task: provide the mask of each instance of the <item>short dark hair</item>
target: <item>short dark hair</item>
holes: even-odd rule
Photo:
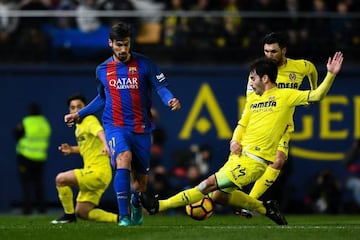
[[[79,100],[83,102],[86,106],[86,97],[82,94],[80,93],[76,93],[68,97],[67,101],[67,105],[70,106],[71,101],[75,100]]]
[[[282,48],[287,47],[287,39],[283,32],[272,32],[268,34],[263,38],[263,45],[266,44],[271,44],[278,43],[279,47]]]
[[[257,72],[255,73],[261,77],[262,77],[265,75],[267,75],[272,83],[276,83],[277,76],[278,72],[278,67],[275,61],[265,57],[263,57],[256,59],[250,66],[250,72]]]
[[[115,24],[111,27],[111,30],[109,36],[110,40],[119,40],[123,39],[127,37],[131,37],[132,33],[132,30],[130,25],[124,22],[119,22]]]

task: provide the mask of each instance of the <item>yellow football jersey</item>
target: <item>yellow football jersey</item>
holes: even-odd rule
[[[285,64],[284,64],[278,68],[277,87],[280,88],[288,88],[299,89],[305,77],[307,77],[310,85],[310,89],[313,90],[317,88],[318,74],[314,64],[309,61],[303,59],[295,60],[288,58]]]
[[[286,88],[299,89],[306,76],[309,81],[310,89],[313,90],[317,88],[318,77],[318,73],[316,68],[313,63],[307,60],[301,59],[295,60],[287,57],[286,63],[278,67],[278,74],[276,82],[278,88]],[[295,128],[294,129],[294,125],[293,116],[291,115],[289,119],[289,126],[287,130],[288,133],[293,133]],[[246,95],[249,96],[253,94],[253,91],[250,85],[250,79],[248,79],[248,83],[247,88]]]
[[[254,94],[248,96],[245,108],[241,118],[238,123],[246,129],[241,140],[242,149],[245,151],[269,161],[273,162],[276,156],[276,150],[282,135],[283,135],[287,125],[295,110],[295,106],[308,104],[309,91],[303,91],[292,89],[280,89],[275,87],[267,91],[261,96]]]
[[[301,59],[296,60],[287,58],[286,63],[278,67],[278,75],[276,81],[278,88],[286,88],[299,89],[305,77],[307,77],[310,85],[310,89],[313,90],[317,88],[318,77],[318,73],[313,63],[307,60]],[[247,95],[254,93],[250,85],[250,80],[249,78],[247,88]]]
[[[87,168],[91,166],[91,168],[103,168],[103,169],[111,172],[111,167],[109,158],[106,154],[102,153],[103,145],[101,141],[97,136],[97,135],[103,128],[98,119],[94,115],[90,115],[86,117],[80,122],[76,124],[75,134],[79,148],[80,153],[83,159],[84,164],[84,168]]]

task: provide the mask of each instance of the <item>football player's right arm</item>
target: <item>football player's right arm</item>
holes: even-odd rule
[[[59,151],[62,152],[63,155],[66,156],[72,153],[79,153],[80,151],[79,152],[79,147],[77,146],[71,146],[67,143],[62,143],[58,148]]]
[[[102,130],[98,132],[97,136],[101,141],[103,145],[102,152],[102,153],[107,155],[110,156],[111,156],[110,150],[107,143],[105,135],[104,130]]]
[[[99,85],[98,90],[99,91],[97,96],[88,104],[83,108],[80,111],[67,114],[64,117],[64,121],[67,125],[68,127],[72,127],[78,119],[81,119],[100,110],[104,108],[105,102],[105,94],[102,85]]]
[[[230,142],[230,152],[236,154],[240,154],[242,150],[241,141],[243,135],[245,131],[245,127],[241,125],[238,122],[238,124],[234,131],[233,136]]]
[[[239,120],[237,125],[233,133],[232,140],[231,138],[230,145],[230,151],[235,154],[240,154],[242,150],[241,141],[246,130],[246,127],[249,121],[249,113],[247,105],[248,107],[248,102],[247,102],[243,111],[241,119]]]
[[[98,93],[96,97],[88,104],[78,112],[78,115],[80,119],[84,118],[84,117],[95,113],[103,109],[105,104],[105,91],[103,85],[102,86],[99,82],[98,87]]]

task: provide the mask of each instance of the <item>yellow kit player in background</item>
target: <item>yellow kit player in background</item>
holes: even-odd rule
[[[262,58],[254,62],[250,68],[250,85],[255,93],[248,97],[244,111],[234,131],[230,146],[230,154],[224,166],[195,187],[181,192],[165,200],[159,200],[144,193],[141,196],[142,205],[151,215],[160,212],[194,203],[202,199],[205,195],[212,193],[214,202],[256,211],[268,217],[279,225],[287,225],[286,218],[280,213],[277,202],[272,200],[261,202],[240,190],[245,186],[254,182],[262,176],[269,164],[274,163],[279,142],[297,105],[308,105],[309,103],[319,101],[325,97],[342,65],[344,55],[340,52],[336,52],[333,58],[329,58],[327,64],[328,72],[324,80],[318,88],[314,90],[301,91],[296,89],[280,89],[276,87],[277,67],[275,62],[267,58]]]
[[[310,89],[313,90],[317,88],[318,76],[317,70],[314,64],[308,60],[302,59],[295,60],[287,57],[286,55],[287,51],[287,38],[282,32],[273,32],[266,35],[263,40],[263,46],[264,56],[275,61],[278,66],[278,74],[276,82],[278,88],[286,88],[299,89],[304,79],[307,78],[309,82]],[[269,165],[261,178],[258,179],[255,183],[249,194],[252,197],[257,199],[263,195],[268,190],[278,177],[282,168],[288,157],[289,143],[291,135],[294,131],[294,127],[293,116],[291,116],[287,129],[279,142],[275,162]],[[252,213],[245,209],[241,209],[240,215],[248,218],[252,218]],[[254,93],[250,85],[250,80],[248,84],[246,95],[249,96]]]
[[[52,221],[53,224],[76,222],[76,216],[85,220],[89,220],[103,222],[112,222],[117,223],[119,215],[96,208],[99,204],[101,198],[111,181],[112,177],[112,172],[109,158],[110,154],[106,141],[103,128],[97,118],[93,115],[89,115],[80,121],[76,123],[75,135],[77,140],[78,146],[71,146],[66,143],[60,144],[59,149],[65,156],[74,153],[80,153],[83,159],[84,165],[82,169],[75,169],[59,173],[56,177],[56,186],[60,200],[64,210],[64,215],[58,219]],[[79,94],[68,97],[68,105],[70,113],[77,112],[85,106],[86,100],[83,95]],[[72,187],[79,189],[78,195],[76,199],[76,208],[74,208]]]

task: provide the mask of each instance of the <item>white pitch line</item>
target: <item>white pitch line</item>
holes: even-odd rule
[[[280,226],[276,225],[272,226],[263,226],[259,225],[253,226],[247,226],[249,225],[244,226],[238,225],[240,226],[225,226],[203,225],[191,225],[193,226],[187,225],[185,226],[181,225],[177,225],[177,226],[173,225],[169,226],[165,225],[153,226],[155,225],[148,226],[142,225],[141,228],[161,228],[165,229],[172,228],[186,228],[190,227],[209,229],[260,229],[258,228],[267,229],[272,229],[275,227],[286,229],[360,229],[360,225],[337,226],[331,225],[326,226],[306,225],[294,225]]]

